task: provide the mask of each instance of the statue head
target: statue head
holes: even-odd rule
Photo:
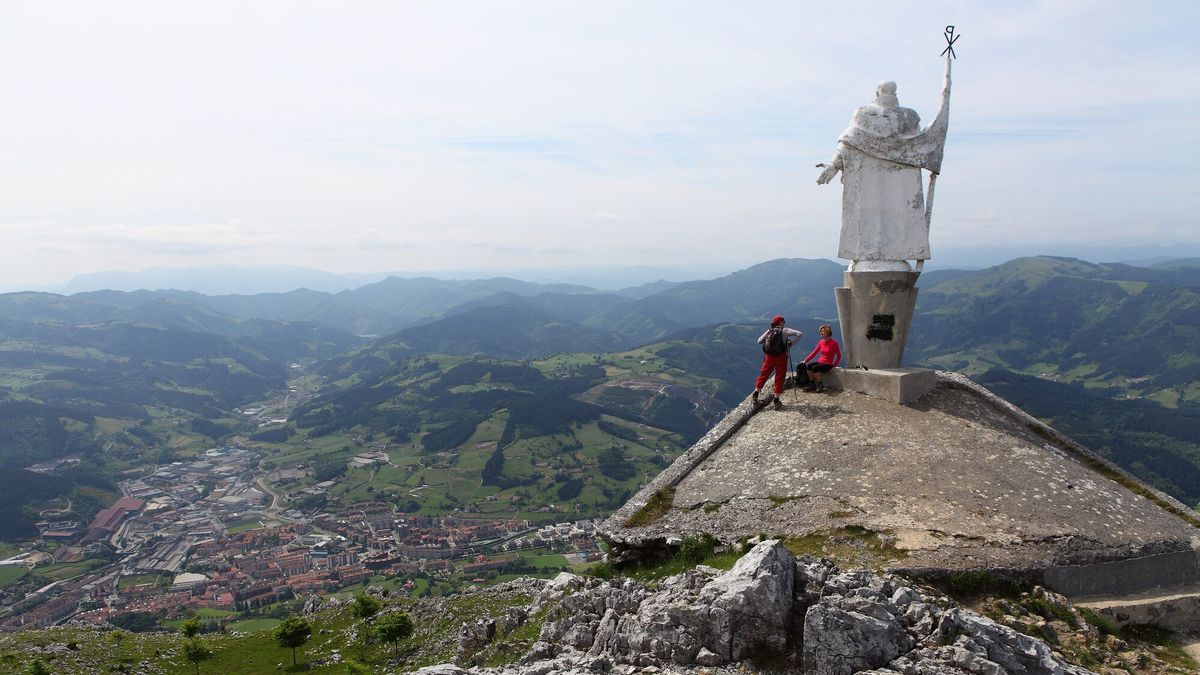
[[[898,106],[898,97],[896,96],[897,84],[893,81],[882,81],[877,86],[875,104],[887,108]]]

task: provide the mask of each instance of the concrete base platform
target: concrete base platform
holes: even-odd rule
[[[904,404],[915,401],[934,389],[936,385],[936,377],[933,370],[910,368],[878,369],[865,370],[836,368],[825,375],[825,381],[834,387]]]
[[[614,558],[630,560],[668,552],[674,540],[702,532],[728,544],[762,533],[800,539],[814,535],[851,538],[856,544],[838,562],[855,567],[876,548],[858,532],[875,533],[884,552],[877,562],[888,569],[933,577],[985,568],[1041,584],[1075,599],[1146,592],[1162,595],[1156,587],[1200,586],[1199,521],[1191,508],[1148,487],[964,376],[933,372],[934,388],[903,406],[893,401],[916,397],[920,389],[899,384],[922,381],[926,373],[835,370],[845,389],[831,387],[823,394],[786,389],[781,410],[748,399],[599,527],[600,535],[612,545]],[[647,523],[629,524],[651,501],[671,505]]]

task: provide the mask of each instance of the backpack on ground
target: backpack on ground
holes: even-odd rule
[[[809,374],[806,363],[802,362],[796,365],[794,380],[793,380],[795,387],[802,387],[807,385],[810,381]]]
[[[765,354],[772,355],[786,354],[788,346],[784,335],[782,326],[774,326],[769,331],[763,343],[763,350]]]

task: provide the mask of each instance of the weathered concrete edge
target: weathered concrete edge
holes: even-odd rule
[[[717,450],[758,411],[769,404],[770,398],[766,396],[755,405],[748,398],[736,407],[669,466],[643,487],[623,506],[605,520],[598,529],[598,533],[608,544],[619,545],[626,543],[630,539],[618,533],[629,529],[624,524],[627,519],[648,503],[652,495],[661,489],[677,485]],[[770,391],[771,383],[767,383],[762,391]],[[644,526],[643,531],[653,526]],[[634,537],[640,541],[643,537]]]
[[[654,493],[661,489],[677,485],[717,450],[758,411],[769,404],[769,397],[754,405],[747,398],[668,467],[640,490],[623,506],[599,526],[597,535],[616,549],[651,549],[667,545],[665,541],[676,533],[666,528],[655,531],[653,524],[630,529],[624,524],[627,519],[647,504]],[[1025,411],[981,385],[960,374],[947,371],[934,371],[938,386],[958,387],[967,390],[1003,414],[1033,430],[1058,448],[1084,462],[1100,464],[1124,479],[1136,484],[1154,496],[1154,502],[1198,530],[1200,541],[1200,518],[1188,507],[1169,495],[1146,484],[1128,472],[1034,417]],[[939,576],[941,570],[930,568],[905,569],[901,566],[889,566],[889,570],[919,576]],[[1043,580],[1045,568],[1002,570],[1014,576]]]
[[[1016,581],[1045,586],[1074,600],[1120,597],[1164,589],[1193,587],[1200,576],[1197,572],[1200,562],[1193,551],[1175,549],[1156,552],[1151,554],[1082,564],[1020,567],[983,565],[976,569]],[[886,567],[887,572],[911,578],[934,582],[948,580],[969,570],[958,568],[919,566],[893,564]],[[1170,542],[1158,542],[1166,547]]]
[[[1200,536],[1200,514],[1173,497],[1147,484],[1132,474],[1045,423],[981,385],[960,374],[947,371],[934,371],[940,383],[964,388],[974,393],[994,407],[1036,431],[1039,435],[1051,439],[1056,446],[1089,462],[1101,464],[1107,469],[1140,486],[1156,498],[1152,501],[1198,530]]]

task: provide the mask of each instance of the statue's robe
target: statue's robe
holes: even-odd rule
[[[915,111],[895,105],[870,104],[856,110],[846,131],[839,137],[838,149],[842,164],[843,201],[841,233],[838,258],[854,260],[926,260],[930,258],[929,225],[922,185],[921,168],[939,174],[948,122],[949,72],[947,68],[941,108],[933,124],[925,131],[919,130],[919,117]]]

